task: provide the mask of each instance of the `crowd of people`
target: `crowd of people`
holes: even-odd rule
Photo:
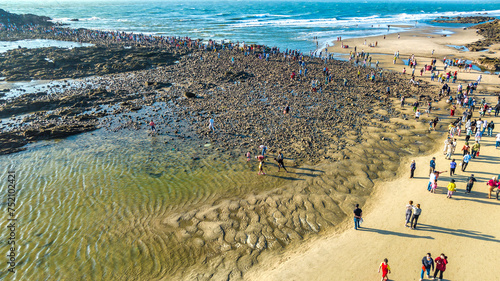
[[[449,172],[450,181],[444,187],[446,191],[446,198],[451,200],[458,187],[463,186],[465,195],[471,194],[474,184],[478,181],[472,173],[464,179],[454,178],[458,170],[465,173],[468,166],[479,157],[484,136],[495,138],[495,148],[500,147],[500,133],[494,134],[495,125],[493,120],[484,120],[486,116],[490,117],[492,112],[497,116],[500,110],[500,96],[496,105],[489,105],[484,97],[480,101],[472,96],[481,80],[481,75],[476,81],[468,83],[466,87],[459,86],[454,100],[452,96],[446,100],[450,109],[449,115],[452,119],[447,129],[447,137],[444,142],[443,153],[444,159],[449,160],[449,169],[436,170],[436,157],[432,158],[429,164],[429,181],[426,189],[431,193],[438,193],[438,180],[441,174]],[[427,273],[427,278],[442,279],[448,261],[444,253],[434,260],[429,252],[422,260],[421,281]],[[418,220],[422,213],[421,205],[409,201],[405,209],[405,226],[413,230],[417,229]],[[419,107],[425,106],[425,112],[429,118],[432,110],[432,102],[422,103],[417,100],[412,105],[416,120],[419,121],[421,114]],[[496,199],[499,199],[500,191],[500,182],[496,176],[487,181],[488,193],[487,197],[491,199],[492,192],[496,190]],[[354,213],[354,228],[359,230],[362,220],[362,211],[357,204]],[[378,266],[382,274],[382,280],[387,280],[390,269],[387,258]],[[436,125],[441,120],[437,117],[429,119],[429,131],[436,130]],[[410,178],[414,178],[415,172],[417,168],[416,161],[412,160],[410,164]],[[465,143],[460,152],[456,151],[460,137]],[[450,86],[445,83],[442,94],[446,96]],[[455,118],[457,109],[463,110],[462,116]],[[404,96],[401,100],[402,108],[406,104]],[[435,271],[431,278],[431,269]],[[458,152],[461,158],[456,159]],[[454,61],[449,64],[461,63]],[[475,113],[478,118],[473,118]]]

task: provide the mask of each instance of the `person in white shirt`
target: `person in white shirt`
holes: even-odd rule
[[[214,120],[212,117],[209,121],[209,130],[212,130],[212,132],[216,131],[214,129]]]
[[[498,148],[500,145],[500,133],[496,135],[496,146],[494,147]]]

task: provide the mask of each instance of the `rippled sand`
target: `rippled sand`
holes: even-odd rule
[[[136,278],[143,280],[172,279],[199,280],[237,278],[257,262],[257,258],[264,249],[279,250],[308,236],[336,226],[350,213],[354,203],[362,203],[371,193],[374,180],[392,177],[399,167],[399,159],[410,154],[425,151],[433,135],[428,135],[419,128],[377,121],[377,126],[366,128],[365,142],[358,144],[347,136],[347,149],[328,156],[345,160],[337,162],[322,162],[314,166],[305,164],[299,167],[288,167],[291,173],[276,173],[277,167],[271,164],[267,166],[268,176],[257,176],[257,162],[246,163],[242,151],[227,151],[223,153],[212,146],[204,146],[200,140],[171,140],[167,134],[149,138],[145,132],[124,130],[116,132],[101,130],[72,137],[65,140],[41,142],[33,145],[28,151],[1,157],[2,163],[15,165],[17,171],[19,188],[18,200],[19,232],[18,280],[66,279],[73,275],[78,279],[102,280]],[[285,164],[294,163],[285,158]],[[0,176],[6,177],[5,168]]]

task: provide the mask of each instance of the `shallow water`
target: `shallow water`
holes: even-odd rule
[[[65,79],[63,80],[42,80],[20,81],[17,82],[3,81],[0,82],[0,89],[9,89],[9,91],[4,93],[6,99],[14,98],[26,94],[30,94],[43,92],[47,94],[57,93],[61,93],[69,89],[84,88],[93,85],[93,83],[86,80]]]
[[[4,53],[10,50],[21,48],[26,48],[30,49],[39,48],[53,47],[69,49],[81,47],[88,47],[93,46],[93,44],[87,43],[82,43],[66,41],[55,40],[41,39],[34,39],[32,40],[5,41],[0,41],[0,53]]]
[[[464,51],[468,52],[469,50],[466,46],[460,45],[445,45],[447,46],[455,49],[459,51]]]
[[[161,222],[168,214],[185,210],[218,199],[279,186],[284,180],[278,177],[262,179],[257,176],[256,163],[247,164],[242,154],[221,153],[215,147],[195,138],[181,139],[168,132],[151,138],[145,128],[137,131],[126,129],[116,131],[101,129],[62,140],[44,141],[30,145],[27,151],[0,157],[1,194],[6,194],[7,165],[15,167],[18,187],[17,202],[19,254],[17,280],[41,280],[48,278],[54,280],[75,276],[89,280],[109,280],[134,268],[130,274],[151,274],[163,266],[172,264],[163,253],[168,247],[168,236],[163,233]],[[6,278],[6,272],[1,272],[0,279]]]

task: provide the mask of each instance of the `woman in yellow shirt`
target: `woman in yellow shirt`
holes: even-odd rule
[[[451,180],[447,187],[448,191],[447,196],[447,198],[452,198],[452,193],[456,191],[456,186],[455,181],[456,180],[452,179]]]

